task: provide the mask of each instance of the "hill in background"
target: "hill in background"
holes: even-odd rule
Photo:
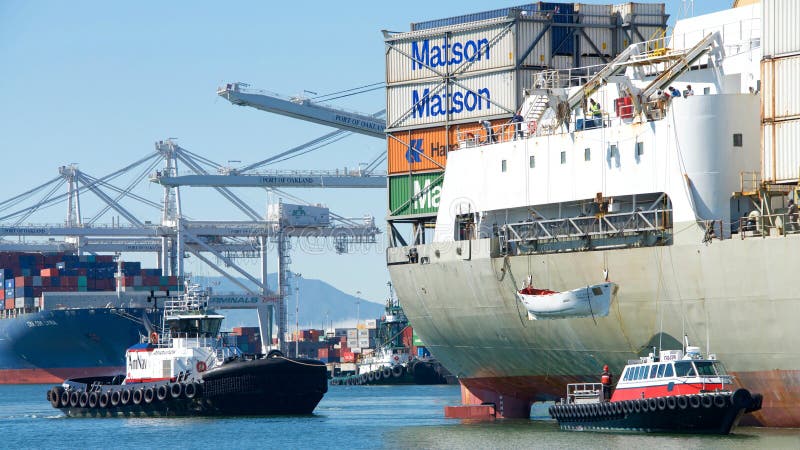
[[[321,280],[314,279],[300,278],[299,285],[299,319],[301,329],[316,328],[321,328],[326,320],[335,327],[355,327],[357,311],[357,297],[346,293]],[[241,293],[242,289],[231,281],[221,276],[195,276],[192,281],[203,286],[210,287],[217,293]],[[257,326],[255,311],[226,311],[226,328],[237,326]],[[361,322],[367,319],[375,319],[381,317],[384,313],[384,305],[366,300],[362,298],[358,309]],[[295,316],[295,293],[293,287],[288,303],[289,328],[294,330]],[[273,289],[277,287],[277,274],[273,273],[268,275],[268,285]],[[236,278],[245,285],[252,285],[248,280],[241,278]]]

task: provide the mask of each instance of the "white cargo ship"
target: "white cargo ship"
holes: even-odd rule
[[[796,200],[800,157],[800,97],[796,81],[800,73],[800,42],[781,27],[800,18],[800,3],[767,0],[677,22],[671,36],[621,47],[606,64],[584,69],[555,69],[555,43],[546,48],[550,69],[513,72],[526,80],[525,93],[516,104],[494,95],[493,110],[486,110],[496,142],[476,122],[477,113],[445,107],[446,162],[423,144],[425,121],[422,96],[403,116],[393,104],[411,84],[403,85],[388,51],[389,169],[405,162],[393,154],[393,142],[407,135],[407,202],[398,202],[390,188],[388,268],[405,313],[433,355],[461,381],[464,404],[492,403],[500,417],[529,417],[532,402],[558,399],[566,382],[596,381],[605,363],[618,374],[628,360],[647,355],[654,347],[677,348],[685,335],[703,343],[703,351],[717,354],[740,385],[764,395],[763,408],[752,415],[760,425],[800,427],[800,292],[796,274],[800,252],[800,224],[789,200]],[[555,24],[553,12],[521,8],[501,17],[475,15],[481,21],[442,21],[440,28],[413,27],[411,32],[387,36],[387,46],[430,70],[427,76],[459,81],[457,67],[435,67],[421,49],[453,48],[458,40],[473,42],[482,57],[455,66],[491,72],[489,56],[497,54],[521,61],[539,46],[520,43],[526,23]],[[561,292],[611,281],[619,288],[608,315],[532,320],[517,294],[529,277],[534,285]],[[492,48],[505,42],[500,34],[487,38],[484,52],[476,35],[503,26],[516,31],[514,48]],[[523,120],[519,131],[509,119],[517,106]],[[464,72],[461,86],[471,90],[469,80],[483,76]],[[417,209],[437,201],[435,215]],[[404,239],[401,227],[411,225],[412,236]],[[476,97],[489,101],[487,93],[473,88]],[[601,104],[599,113],[591,112],[591,100]],[[433,170],[414,173],[415,163]],[[673,87],[681,97],[664,95]],[[410,71],[406,83],[418,82]],[[595,39],[589,31],[579,39]]]

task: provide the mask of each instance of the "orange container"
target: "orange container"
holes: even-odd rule
[[[486,140],[485,130],[477,121],[464,124],[451,125],[448,130],[445,126],[393,132],[387,135],[388,147],[388,170],[390,175],[407,174],[415,172],[440,171],[445,169],[448,152],[460,149],[460,141],[475,144]],[[513,137],[508,118],[492,121],[492,127],[498,141],[504,141]]]

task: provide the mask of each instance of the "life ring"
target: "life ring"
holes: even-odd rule
[[[198,361],[196,364],[196,368],[198,372],[202,373],[202,372],[206,371],[207,367],[206,363],[203,361]]]
[[[535,121],[530,121],[528,124],[529,134],[535,134],[537,129],[537,122]]]
[[[158,344],[159,339],[158,334],[157,332],[153,331],[150,335],[150,343],[153,344]]]
[[[398,362],[400,358],[399,357],[398,355],[394,355],[393,358],[394,361],[397,362]]]

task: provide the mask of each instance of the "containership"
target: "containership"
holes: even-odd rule
[[[432,352],[460,380],[464,405],[488,405],[500,417],[529,417],[532,402],[558,400],[566,383],[597,381],[605,363],[618,374],[628,361],[662,349],[679,348],[685,334],[721,359],[738,384],[764,395],[762,409],[752,414],[757,423],[770,426],[800,427],[800,295],[796,274],[800,243],[797,207],[800,166],[800,97],[796,81],[800,71],[800,44],[795,23],[800,14],[798,1],[737,1],[732,9],[680,20],[667,36],[664,4],[636,3],[609,5],[546,2],[414,24],[409,32],[386,34],[389,200],[387,263],[397,294],[411,323]],[[536,295],[550,292],[576,301],[575,307],[539,315]],[[592,309],[593,285],[616,284],[606,309]]]
[[[64,378],[103,375],[114,375],[125,371],[124,355],[127,348],[146,334],[145,322],[159,323],[157,296],[181,290],[177,277],[163,277],[159,269],[142,269],[140,263],[115,261],[113,256],[27,253],[0,253],[0,276],[4,289],[0,294],[0,383],[8,384],[61,382]]]

